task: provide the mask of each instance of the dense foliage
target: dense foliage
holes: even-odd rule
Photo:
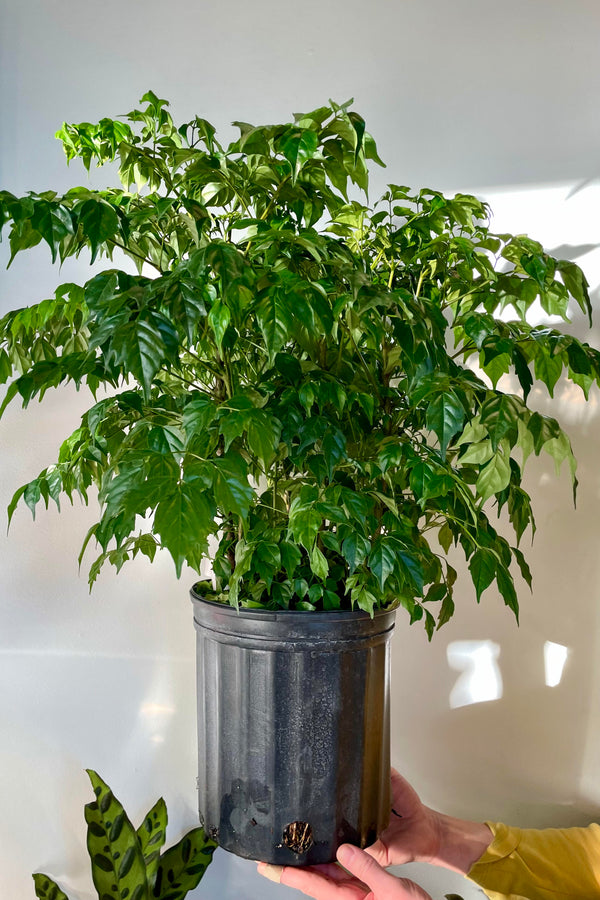
[[[201,827],[195,828],[183,836],[178,843],[163,852],[168,817],[165,802],[161,797],[145,817],[139,828],[135,829],[123,807],[106,784],[94,770],[87,770],[96,798],[84,808],[87,827],[87,847],[90,858],[93,882],[100,900],[119,900],[126,897],[130,900],[182,900],[197,886],[210,862],[217,845],[205,835]],[[53,879],[42,873],[35,873],[33,877],[36,896],[40,900],[68,900],[67,896]]]
[[[528,408],[528,396],[536,380],[552,391],[563,371],[586,393],[600,377],[600,353],[564,332],[527,323],[532,304],[566,320],[570,299],[591,316],[585,277],[575,263],[555,260],[528,237],[492,234],[486,205],[473,197],[391,185],[378,203],[367,201],[367,161],[381,162],[362,118],[345,103],[294,116],[294,123],[260,127],[237,122],[240,137],[224,149],[208,121],[198,118],[176,127],[164,101],[149,92],[125,119],[66,125],[59,131],[68,159],[80,158],[87,167],[118,161],[121,186],[101,191],[78,187],[65,193],[0,194],[0,219],[8,229],[12,256],[45,240],[55,262],[82,252],[120,262],[80,285],[68,283],[36,306],[11,312],[0,323],[0,380],[9,382],[5,403],[18,396],[24,404],[63,383],[87,384],[98,398],[60,450],[59,460],[15,493],[10,515],[21,496],[30,508],[98,488],[101,516],[88,535],[103,551],[90,570],[92,583],[105,559],[120,568],[128,558],[168,548],[179,574],[185,562],[195,569],[210,554],[216,581],[203,587],[212,596],[234,604],[303,609],[373,608],[400,603],[431,632],[452,616],[455,571],[446,558],[452,544],[461,546],[478,595],[494,582],[510,609],[518,611],[512,564],[531,580],[518,540],[535,523],[521,474],[528,455],[544,452],[575,470],[570,443],[557,422]],[[515,534],[515,546],[498,534],[487,515],[491,504],[506,512]],[[497,387],[506,373],[512,374],[511,393]]]

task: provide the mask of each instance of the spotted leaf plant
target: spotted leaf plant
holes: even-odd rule
[[[194,828],[172,847],[162,853],[167,825],[167,809],[162,797],[150,810],[139,828],[135,829],[122,806],[106,783],[92,770],[87,770],[96,799],[85,806],[85,818],[87,825],[87,847],[91,862],[92,879],[100,900],[181,900],[197,886],[212,858],[217,845],[207,837],[201,827]],[[38,900],[70,900],[58,884],[45,874],[37,873],[33,875],[35,891]]]
[[[373,139],[350,104],[329,104],[282,124],[257,127],[237,121],[238,137],[224,147],[211,124],[200,116],[176,125],[165,102],[150,91],[124,119],[64,125],[58,133],[68,159],[119,170],[120,184],[101,190],[76,186],[64,193],[0,194],[0,215],[13,257],[45,242],[55,263],[80,254],[106,266],[83,284],[67,283],[36,305],[8,313],[0,322],[0,379],[7,384],[3,408],[16,397],[25,405],[68,382],[91,391],[89,407],[76,431],[64,440],[57,460],[16,491],[8,515],[21,499],[30,507],[96,491],[101,514],[83,542],[101,553],[91,566],[91,584],[106,560],[117,568],[140,553],[152,560],[161,547],[171,554],[178,575],[185,563],[196,570],[210,557],[214,579],[197,586],[206,596],[235,606],[311,610],[406,608],[411,621],[422,620],[429,635],[453,615],[456,572],[448,557],[454,545],[465,556],[477,598],[491,585],[517,615],[516,573],[531,578],[519,541],[534,526],[531,499],[521,480],[528,457],[545,453],[567,468],[576,487],[572,446],[558,422],[529,405],[534,384],[552,393],[561,374],[587,393],[600,376],[600,353],[559,327],[532,324],[531,309],[566,322],[571,310],[592,317],[586,279],[574,262],[555,259],[530,237],[491,232],[488,206],[469,194],[445,197],[437,191],[390,184],[379,201],[368,200],[368,164],[381,164]],[[492,523],[497,512],[505,519],[500,529]]]

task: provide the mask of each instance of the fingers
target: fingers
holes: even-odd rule
[[[296,889],[318,900],[354,900],[365,895],[364,891],[356,889],[355,885],[347,884],[347,892],[341,892],[344,881],[350,881],[349,875],[336,864],[329,864],[316,867],[285,867],[262,863],[258,863],[258,873],[269,879]]]
[[[340,864],[359,880],[368,886],[378,900],[403,900],[403,895],[394,892],[398,885],[398,880],[393,876],[389,874],[366,852],[352,845],[344,844],[337,850],[337,857]]]
[[[421,888],[411,880],[393,876],[380,867],[369,854],[352,845],[345,844],[338,849],[337,857],[340,863],[359,881],[366,885],[372,893],[373,900],[431,900],[430,896]]]
[[[270,879],[296,889],[318,900],[364,900],[367,894],[375,900],[431,900],[430,896],[413,882],[407,879],[393,877],[381,868],[369,854],[351,845],[342,845],[338,850],[338,861],[344,869],[334,864],[329,864],[317,867],[284,867],[261,863],[257,864],[259,873]]]
[[[277,883],[281,883],[281,878],[283,867],[262,862],[259,862],[257,868],[259,874],[268,879]]]
[[[389,855],[389,851],[387,846],[381,839],[377,839],[374,843],[365,849],[365,852],[371,856],[380,866],[384,868],[392,864]]]

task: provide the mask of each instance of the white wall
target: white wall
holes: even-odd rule
[[[389,168],[375,180],[482,193],[494,203],[497,228],[527,232],[577,258],[598,288],[600,225],[597,176],[600,172],[599,57],[600,9],[594,0],[508,0],[502,4],[475,0],[338,0],[170,1],[0,0],[1,108],[0,185],[14,192],[68,187],[85,175],[66,168],[54,132],[62,121],[91,120],[129,110],[148,88],[171,100],[175,116],[201,114],[225,130],[231,120],[278,121],[295,111],[354,96]],[[75,559],[94,510],[77,507],[39,514],[36,524],[22,508],[1,544],[0,665],[0,895],[33,897],[30,873],[42,868],[84,899],[92,896],[85,853],[82,807],[91,794],[83,768],[96,768],[138,819],[162,792],[171,810],[172,840],[195,823],[194,637],[187,594],[191,574],[176,582],[169,560],[132,565],[117,577],[106,570],[90,598]],[[523,585],[520,630],[490,589],[478,609],[466,580],[456,618],[429,645],[418,627],[409,629],[400,613],[394,647],[393,759],[431,802],[452,813],[532,825],[580,823],[600,811],[600,646],[599,391],[586,406],[563,384],[553,408],[569,427],[580,464],[579,509],[572,509],[566,475],[557,482],[545,462],[533,466],[529,481],[536,504],[538,532],[530,557],[535,579],[533,596]],[[33,406],[27,415],[10,409],[0,425],[1,507],[5,507],[14,489],[53,460],[61,438],[76,425],[87,399],[67,390]],[[194,896],[200,898],[284,898],[286,890],[257,879],[252,865],[221,852]],[[1,310],[40,300],[57,282],[43,249],[20,259],[1,277]],[[498,699],[457,706],[474,690],[454,666],[465,641],[494,644],[502,686],[481,678],[473,693]],[[545,642],[569,647],[561,684],[548,688],[544,676]],[[417,867],[418,879],[437,896],[452,890],[479,896],[456,879]],[[60,279],[89,277],[87,268],[65,266]],[[600,346],[597,326],[589,339]],[[541,394],[540,409],[552,408]]]

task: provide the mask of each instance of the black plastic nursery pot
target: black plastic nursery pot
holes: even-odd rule
[[[235,609],[200,597],[192,590],[197,643],[197,676],[199,755],[198,795],[201,824],[221,847],[243,857],[284,865],[317,864],[334,860],[338,845],[348,842],[365,847],[388,825],[390,810],[390,739],[389,735],[390,643],[395,617],[394,611],[377,611],[373,618],[361,611],[306,612]]]

